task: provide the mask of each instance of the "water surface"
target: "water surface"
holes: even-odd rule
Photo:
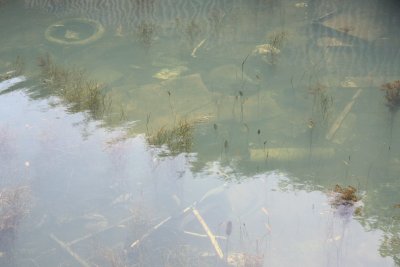
[[[398,196],[400,167],[399,117],[395,108],[388,107],[381,85],[400,79],[400,45],[398,6],[394,1],[256,1],[195,0],[103,1],[2,0],[0,4],[0,165],[0,263],[5,266],[394,266],[400,265],[400,200]],[[358,201],[336,202],[335,185],[355,187]]]

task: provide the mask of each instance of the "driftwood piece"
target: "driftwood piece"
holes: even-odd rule
[[[57,238],[54,234],[50,234],[50,238],[52,239],[63,249],[72,257],[78,262],[79,262],[81,266],[87,267],[91,267],[92,266],[83,259],[76,253],[64,242]]]
[[[193,207],[192,210],[192,211],[196,218],[200,223],[207,234],[219,258],[222,259],[224,258],[222,250],[219,245],[218,241],[217,241],[215,236],[211,231],[204,219],[202,217],[197,209]]]
[[[206,39],[203,39],[193,50],[191,54],[191,56],[195,58],[197,56],[195,55],[198,49],[205,43]]]
[[[183,231],[183,233],[193,236],[203,238],[208,238],[208,235],[204,234],[197,233],[195,232],[187,231]],[[224,236],[220,236],[216,235],[215,238],[218,239],[226,240],[227,238]]]
[[[86,235],[66,243],[69,246],[78,243],[82,241],[93,237],[94,236],[116,227],[131,220],[136,216],[134,215],[127,217],[115,224],[109,226],[105,228],[100,230]]]
[[[164,219],[159,223],[153,227],[146,233],[140,238],[133,242],[130,246],[132,248],[136,247],[137,246],[146,239],[158,229],[163,225],[169,221],[173,218],[172,216],[168,216],[168,217]],[[188,208],[183,209],[179,215],[177,216],[180,216],[184,214],[190,210],[191,206],[186,207]]]
[[[224,185],[222,185],[215,188],[213,188],[206,192],[201,199],[197,202],[197,201],[188,206],[184,209],[177,215],[176,214],[175,218],[178,217],[182,216],[192,209],[198,204],[199,204],[210,196],[221,193],[223,191]],[[137,246],[155,232],[163,225],[169,221],[174,217],[170,216],[168,216],[152,228],[140,238],[133,242],[130,246],[131,248],[135,248]]]
[[[326,137],[327,140],[331,140],[337,131],[340,127],[342,123],[348,114],[351,110],[353,105],[354,105],[356,99],[358,98],[362,91],[362,89],[358,89],[356,93],[353,96],[351,100],[345,107],[341,113],[339,115],[328,132],[325,137]]]

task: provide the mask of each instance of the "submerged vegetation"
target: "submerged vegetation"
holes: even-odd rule
[[[1,254],[0,259],[0,264],[2,264],[3,260],[7,260],[11,257],[12,251],[13,246],[20,223],[24,216],[28,214],[30,210],[31,206],[31,193],[29,187],[25,186],[17,186],[15,187],[6,187],[0,190],[0,250]]]
[[[269,59],[269,63],[273,65],[277,63],[279,53],[288,37],[288,33],[285,31],[277,31],[279,32],[274,32],[270,34],[267,38],[269,44],[271,48],[270,47]]]
[[[111,97],[104,92],[104,85],[94,80],[88,79],[85,71],[77,68],[67,68],[57,65],[48,54],[38,57],[38,65],[41,69],[42,80],[47,89],[49,90],[49,94],[59,97],[64,105],[66,104],[70,112],[83,112],[88,111],[91,116],[95,119],[99,119],[108,112],[110,111],[112,102]]]
[[[388,106],[391,113],[396,113],[400,107],[400,80],[397,80],[392,82],[386,83],[381,86],[381,90],[385,92],[386,105]]]
[[[327,88],[326,86],[319,83],[318,83],[313,86],[309,88],[309,94],[313,96],[313,104],[312,113],[314,113],[314,109],[316,108],[319,113],[320,113],[322,122],[326,122],[328,120],[331,112],[331,108],[333,104],[333,97],[328,95],[327,92]]]
[[[0,75],[0,82],[4,80],[10,79],[17,76],[21,75],[23,72],[25,67],[25,63],[24,60],[21,56],[17,56],[14,62],[11,64],[10,69],[10,70],[5,73],[1,74]]]
[[[333,206],[348,205],[353,205],[361,199],[357,194],[357,189],[352,186],[343,187],[337,184],[334,188],[333,192],[335,193],[335,196],[332,202]]]
[[[147,49],[149,49],[152,45],[155,39],[154,34],[155,36],[156,30],[156,26],[155,24],[150,22],[142,21],[137,27],[136,31],[137,37],[141,44]]]
[[[9,187],[3,188],[0,192],[0,237],[7,231],[11,230],[15,231],[24,215],[25,215],[29,212],[30,198],[30,191],[28,187],[24,186],[19,186],[17,187]]]
[[[147,140],[150,145],[155,146],[160,146],[165,145],[168,147],[169,151],[172,155],[175,155],[183,152],[187,153],[191,151],[193,143],[193,139],[194,123],[190,122],[186,120],[180,120],[177,125],[171,128],[163,127],[157,130],[155,134],[148,136]]]

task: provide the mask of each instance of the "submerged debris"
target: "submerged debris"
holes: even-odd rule
[[[381,90],[385,92],[385,97],[387,101],[386,105],[388,106],[390,111],[394,113],[395,112],[400,108],[400,80],[397,80],[392,82],[386,83],[381,86]]]

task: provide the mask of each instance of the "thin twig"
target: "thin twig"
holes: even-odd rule
[[[53,234],[50,234],[50,238],[52,239],[62,248],[72,257],[78,262],[82,265],[81,266],[87,267],[91,267],[92,266],[83,259],[76,253],[65,243],[59,239]]]

